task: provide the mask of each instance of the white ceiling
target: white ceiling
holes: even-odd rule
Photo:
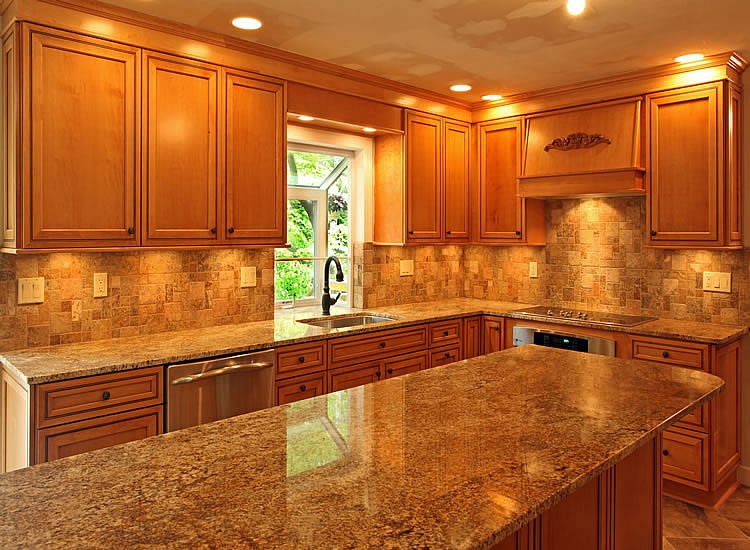
[[[126,0],[107,0],[109,3],[201,28],[249,40],[467,100],[478,100],[482,94],[494,92],[505,95],[541,89],[664,64],[683,53],[698,51],[708,55],[733,50],[750,52],[750,0],[587,0],[587,10],[578,18],[567,14],[564,0]],[[231,26],[231,19],[239,15],[259,18],[264,26],[258,31],[240,31]],[[474,86],[473,92],[460,94],[449,91],[449,84],[466,81]]]

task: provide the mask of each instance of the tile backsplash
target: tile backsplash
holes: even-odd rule
[[[0,349],[5,350],[86,341],[268,319],[273,317],[273,249],[249,250],[232,249],[208,251],[156,251],[116,253],[61,253],[45,255],[19,256],[0,254]],[[44,277],[46,281],[45,303],[37,305],[17,305],[16,279],[26,277]],[[108,272],[109,294],[106,298],[93,298],[93,273]],[[240,268],[244,266],[257,266],[257,287],[240,289]]]

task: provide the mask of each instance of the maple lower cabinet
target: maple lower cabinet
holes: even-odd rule
[[[648,211],[648,246],[670,248],[741,248],[740,149],[740,134],[736,129],[741,121],[739,92],[728,83],[718,82],[710,84],[679,89],[647,96],[649,153],[648,158],[649,188]]]
[[[348,367],[342,367],[328,371],[328,389],[331,393],[379,381],[383,378],[383,369],[380,362],[376,361]]]
[[[470,317],[464,319],[463,348],[463,359],[469,359],[483,354],[482,343],[482,338],[483,334],[482,329],[482,317]]]
[[[223,78],[226,114],[225,144],[226,218],[223,235],[226,242],[239,243],[285,244],[286,240],[286,124],[285,90],[284,81],[226,70]]]
[[[133,246],[138,244],[139,153],[138,126],[140,75],[140,52],[137,48],[24,23],[21,27],[23,57],[22,62],[22,132],[28,165],[21,169],[23,194],[27,198],[21,213],[28,220],[24,228],[23,246],[33,248],[47,248],[97,246]],[[5,177],[14,177],[6,172]]]
[[[483,327],[483,350],[484,354],[494,353],[503,349],[503,318],[491,317],[483,317],[482,325]]]
[[[209,243],[217,241],[219,214],[219,182],[217,165],[219,122],[218,98],[220,77],[220,67],[152,52],[144,52],[143,124],[144,244],[162,245],[166,243],[183,244]]]
[[[442,210],[443,204],[442,191],[442,118],[407,112],[406,117],[406,205],[407,241],[440,241],[443,235]]]
[[[475,224],[477,230],[475,240],[480,243],[493,244],[544,244],[544,202],[536,199],[524,199],[519,196],[519,180],[523,137],[522,132],[523,126],[520,118],[503,121],[478,124],[478,148],[479,168]]]

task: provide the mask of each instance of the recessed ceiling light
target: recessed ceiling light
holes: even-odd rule
[[[502,96],[498,94],[488,94],[481,97],[483,98],[481,99],[489,101],[498,100],[502,99]]]
[[[586,0],[568,0],[567,5],[567,9],[571,15],[577,15],[581,14],[584,10],[586,5]]]
[[[247,30],[256,30],[262,27],[262,23],[258,19],[247,17],[238,17],[232,20],[232,25],[240,29]]]
[[[699,61],[704,59],[704,55],[699,53],[693,53],[691,54],[687,54],[678,57],[674,60],[679,63],[689,63]]]
[[[315,120],[314,118],[306,115],[302,115],[297,118],[302,121],[311,121]]]
[[[450,87],[451,90],[457,92],[464,92],[469,91],[473,88],[469,85],[467,84],[455,84]]]
[[[364,132],[373,133],[377,131],[375,128],[367,127],[362,128],[362,129]]]

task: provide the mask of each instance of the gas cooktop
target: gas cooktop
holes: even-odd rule
[[[549,320],[578,320],[605,325],[627,327],[631,327],[655,320],[655,318],[649,317],[590,311],[567,309],[562,309],[558,307],[540,306],[529,308],[516,310],[509,313],[527,316],[531,318]]]

